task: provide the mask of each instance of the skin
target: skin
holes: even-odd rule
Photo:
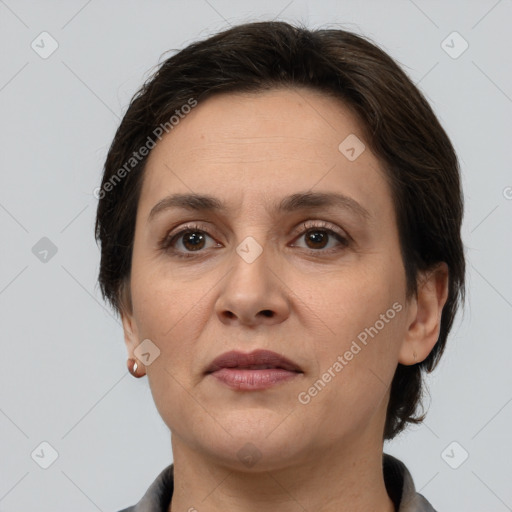
[[[438,339],[442,309],[447,297],[448,275],[445,263],[421,279],[417,296],[406,300],[406,283],[392,198],[382,166],[369,147],[352,163],[337,148],[350,133],[365,141],[358,119],[342,102],[308,89],[280,89],[261,93],[217,95],[199,104],[150,152],[138,207],[129,292],[133,306],[121,314],[129,358],[142,340],[149,339],[161,350],[155,361],[144,367],[158,411],[171,431],[175,489],[169,511],[276,511],[342,511],[394,511],[385,489],[381,467],[384,425],[390,385],[397,363],[414,364],[425,359]],[[251,351],[258,348],[273,350],[298,363],[304,373],[269,389],[255,392],[235,391],[203,372],[215,357],[229,350]],[[339,192],[358,202],[370,214],[365,221],[346,208],[337,207],[276,213],[271,206],[292,193],[309,192]],[[372,326],[397,302],[403,308],[305,405],[297,397],[319,379],[365,328]],[[150,210],[167,195],[176,193],[210,194],[226,203],[226,213],[169,208],[149,219]],[[177,254],[159,247],[159,240],[184,228],[189,222],[199,222],[207,235],[198,252],[183,236],[173,243]],[[264,251],[250,264],[235,249],[250,235]],[[321,222],[350,241],[346,246],[327,234],[322,246],[310,232]],[[248,442],[260,457],[250,468],[236,455]],[[192,258],[178,258],[188,251]]]

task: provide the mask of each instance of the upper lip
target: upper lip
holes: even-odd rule
[[[278,368],[303,373],[297,364],[283,356],[272,351],[264,350],[255,350],[249,353],[245,353],[237,351],[230,351],[222,354],[213,360],[206,370],[206,373],[211,373],[224,368],[249,368],[262,365],[268,366],[271,368]]]

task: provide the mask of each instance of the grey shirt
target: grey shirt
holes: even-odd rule
[[[421,494],[417,493],[410,473],[402,462],[387,454],[383,455],[383,471],[387,491],[396,508],[397,512],[437,512]],[[119,512],[167,512],[172,497],[174,484],[173,479],[173,463],[162,471],[151,485],[138,503],[131,507],[124,509]]]

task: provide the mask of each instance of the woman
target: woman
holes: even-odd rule
[[[458,161],[450,141],[424,97],[392,59],[368,40],[344,30],[306,30],[279,21],[243,24],[189,46],[166,60],[133,98],[107,155],[97,214],[96,235],[101,244],[100,283],[104,296],[122,317],[130,372],[136,377],[147,375],[156,407],[171,432],[173,463],[163,470],[138,504],[125,510],[138,512],[307,510],[326,511],[380,510],[406,512],[435,510],[416,490],[410,475],[401,461],[383,453],[383,443],[422,418],[416,414],[422,389],[422,371],[431,372],[441,356],[459,303],[464,297],[464,253],[460,235],[463,207]]]

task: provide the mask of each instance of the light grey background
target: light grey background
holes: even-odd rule
[[[512,511],[512,452],[511,448],[512,388],[510,324],[512,303],[511,242],[512,187],[510,156],[512,77],[510,64],[512,1],[307,1],[303,0],[73,1],[44,1],[0,0],[0,80],[1,148],[0,229],[1,233],[0,284],[1,347],[0,358],[0,511],[116,511],[137,501],[158,473],[172,461],[169,432],[155,410],[146,379],[134,380],[126,371],[126,356],[120,324],[102,302],[96,282],[100,254],[92,236],[96,202],[94,194],[110,142],[130,99],[166,50],[177,49],[238,22],[277,18],[304,22],[311,27],[337,26],[368,35],[400,62],[426,95],[451,138],[460,157],[466,201],[463,235],[468,257],[468,303],[463,316],[458,316],[442,364],[429,380],[431,404],[425,425],[409,430],[385,448],[408,464],[418,487],[440,512]],[[457,58],[452,58],[440,44],[456,30],[470,46]],[[57,246],[57,253],[42,263],[31,249],[44,236]],[[31,456],[40,463],[51,454],[42,442],[48,442],[60,455],[48,469],[42,469]],[[45,30],[58,42],[57,50],[45,59],[31,47],[32,41],[40,53],[52,48]],[[463,41],[452,35],[446,43],[453,55],[462,49]],[[460,463],[466,450],[470,457],[456,469],[449,466]]]

